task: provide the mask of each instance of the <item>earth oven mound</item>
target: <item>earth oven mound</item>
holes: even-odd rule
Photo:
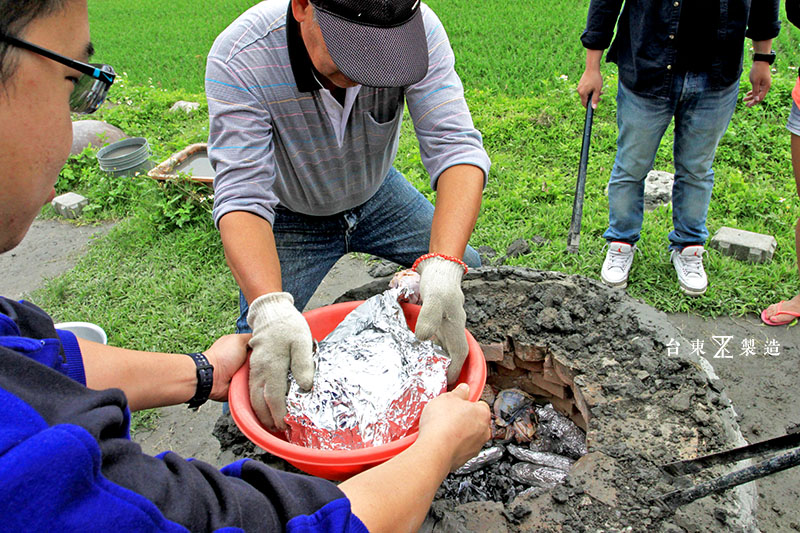
[[[436,500],[421,531],[429,532],[505,532],[640,531],[655,532],[756,531],[755,518],[756,491],[752,483],[695,501],[671,513],[652,502],[655,496],[729,472],[731,467],[717,467],[676,484],[660,471],[658,465],[746,445],[735,421],[736,414],[709,362],[691,352],[689,340],[682,337],[663,313],[589,278],[515,267],[486,267],[470,271],[463,280],[468,329],[484,347],[489,373],[488,382],[500,389],[518,388],[553,406],[585,430],[588,453],[574,463],[564,483],[543,491],[527,491],[509,502]],[[222,416],[215,431],[224,452],[276,462],[246,442],[227,416]],[[338,301],[363,300],[386,289],[389,277],[345,293]]]

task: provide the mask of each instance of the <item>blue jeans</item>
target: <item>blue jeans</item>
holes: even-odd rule
[[[296,213],[277,206],[273,231],[281,267],[283,290],[292,294],[296,308],[301,312],[327,273],[340,258],[350,252],[365,252],[410,267],[418,257],[428,252],[434,206],[393,167],[378,191],[366,202],[352,209],[330,216],[312,216]],[[237,332],[251,332],[247,322],[248,304],[240,290],[240,315],[236,324]],[[472,247],[467,246],[463,260],[471,267],[480,267],[480,257]]]
[[[672,194],[673,230],[669,235],[670,249],[680,249],[689,244],[704,244],[709,234],[705,224],[714,181],[712,165],[718,143],[726,130],[733,114],[738,96],[738,81],[723,90],[709,90],[708,74],[702,73],[687,73],[674,78],[669,98],[642,97],[629,90],[620,81],[617,96],[617,120],[619,132],[616,156],[609,183],[609,226],[603,236],[608,241],[620,241],[633,244],[639,241],[643,218],[644,198],[644,181],[653,164],[660,141],[671,120],[675,119],[673,152],[675,175]]]

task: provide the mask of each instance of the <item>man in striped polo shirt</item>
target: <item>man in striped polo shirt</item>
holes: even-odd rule
[[[302,388],[309,389],[313,383],[312,338],[300,312],[337,259],[352,251],[366,252],[406,266],[416,265],[421,275],[422,308],[416,330],[419,338],[435,337],[452,358],[447,381],[455,382],[467,352],[461,279],[468,266],[480,266],[479,256],[467,243],[477,218],[490,164],[466,104],[447,35],[435,13],[417,0],[266,0],[244,13],[217,38],[207,60],[206,85],[210,116],[209,153],[216,172],[214,218],[221,235],[228,264],[241,289],[238,331],[253,331],[250,388],[252,407],[267,426],[283,428],[289,368]],[[398,147],[404,103],[408,106],[420,147],[420,155],[437,198],[435,207],[392,166]]]

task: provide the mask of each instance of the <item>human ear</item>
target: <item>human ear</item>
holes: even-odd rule
[[[297,22],[303,22],[311,17],[311,9],[313,9],[310,4],[309,0],[291,0],[292,12],[294,17]]]

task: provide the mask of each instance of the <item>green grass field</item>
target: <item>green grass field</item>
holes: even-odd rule
[[[475,123],[482,132],[493,166],[481,213],[471,244],[491,246],[502,253],[515,238],[543,238],[531,254],[512,260],[513,264],[599,277],[608,204],[604,191],[615,152],[615,114],[616,70],[605,64],[606,94],[595,116],[584,212],[580,255],[566,253],[565,248],[578,164],[584,112],[574,91],[583,68],[584,54],[579,39],[589,1],[507,3],[434,0],[430,2],[448,29]],[[217,335],[231,331],[237,311],[237,289],[226,265],[203,192],[187,185],[160,186],[151,180],[111,178],[98,171],[92,152],[72,159],[63,173],[58,190],[76,190],[91,199],[87,220],[126,218],[113,233],[95,246],[75,270],[55,279],[33,299],[61,320],[92,320],[110,331],[111,342],[146,349],[183,350],[207,344]],[[671,210],[663,207],[646,215],[640,247],[627,292],[665,311],[689,310],[707,316],[758,312],[769,303],[794,295],[799,288],[792,229],[800,210],[790,166],[789,135],[784,126],[800,56],[798,31],[786,22],[774,47],[778,51],[773,88],[763,105],[747,110],[740,104],[716,158],[716,185],[707,224],[712,233],[723,225],[775,235],[779,244],[772,263],[752,266],[711,252],[706,259],[711,285],[706,295],[695,300],[681,295],[668,258],[666,235],[671,228]],[[101,110],[96,117],[119,126],[129,134],[147,136],[159,160],[187,144],[206,139],[207,117],[203,88],[204,57],[217,33],[253,2],[242,1],[217,2],[90,1],[90,17],[97,58],[126,73],[111,91],[111,101],[119,105]],[[396,166],[417,186],[432,198],[410,123],[406,121]],[[202,102],[200,113],[186,117],[166,112],[177,99],[192,99]],[[656,158],[655,169],[671,171],[671,138],[669,132]],[[741,94],[747,90],[747,59]]]

